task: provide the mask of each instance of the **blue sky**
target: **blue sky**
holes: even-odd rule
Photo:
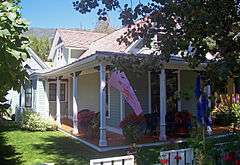
[[[31,28],[32,27],[53,28],[78,28],[91,29],[95,27],[98,19],[96,14],[95,12],[88,14],[82,15],[73,9],[72,2],[75,0],[22,0],[21,4],[22,8],[22,13],[23,17],[27,19],[30,23]],[[117,27],[121,26],[121,23],[119,19],[118,21],[118,14],[117,12],[113,12],[109,17],[110,17],[110,21],[113,26]]]
[[[22,5],[22,11],[23,17],[27,19],[30,23],[31,28],[32,27],[55,28],[63,27],[61,28],[78,28],[91,29],[95,27],[98,19],[95,11],[89,14],[82,15],[73,9],[72,2],[75,0],[22,0],[21,7]],[[120,27],[121,25],[121,21],[117,19],[119,18],[118,12],[111,12],[111,15],[109,15],[111,24],[116,27]],[[143,3],[152,2],[149,0],[132,0],[133,4],[134,5],[139,2]],[[125,3],[129,3],[131,1],[129,0],[119,0],[121,4]]]

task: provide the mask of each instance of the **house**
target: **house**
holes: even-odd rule
[[[54,63],[52,68],[38,64],[39,68],[32,68],[32,66],[25,66],[30,72],[31,83],[27,88],[23,88],[21,94],[20,108],[31,108],[35,111],[40,113],[43,117],[53,117],[61,128],[65,119],[69,120],[71,123],[73,135],[78,133],[77,115],[79,111],[86,109],[100,113],[100,134],[97,144],[93,144],[89,141],[85,143],[100,149],[110,145],[107,136],[108,133],[112,132],[118,135],[122,135],[122,131],[119,124],[132,110],[126,102],[120,92],[108,86],[107,81],[111,71],[108,66],[112,64],[110,59],[114,57],[123,57],[129,54],[149,54],[152,50],[142,47],[141,40],[133,42],[129,47],[124,44],[119,45],[116,40],[128,29],[122,28],[110,34],[98,33],[87,31],[63,29],[57,29],[48,59]],[[178,56],[173,56],[169,63],[164,63],[160,72],[156,72],[143,70],[141,76],[136,76],[133,72],[126,73],[135,91],[145,114],[152,113],[160,110],[160,120],[159,124],[160,134],[159,136],[160,140],[166,140],[166,124],[165,117],[168,112],[173,111],[189,111],[196,115],[197,107],[197,101],[194,95],[195,80],[197,75],[196,71],[189,68],[187,63]],[[177,97],[180,92],[184,97]]]

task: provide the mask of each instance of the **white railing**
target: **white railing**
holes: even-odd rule
[[[128,155],[130,156],[113,157],[109,158],[96,159],[90,160],[90,165],[134,165],[134,156],[132,155]]]
[[[173,150],[160,152],[160,158],[164,163],[164,160],[166,164],[164,165],[194,165],[194,157],[193,150],[192,148],[189,148],[185,149]]]

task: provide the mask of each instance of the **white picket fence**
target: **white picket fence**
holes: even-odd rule
[[[174,150],[164,151],[160,152],[160,159],[163,160],[167,160],[167,164],[164,165],[194,165],[194,158],[193,149],[191,148],[186,148],[188,149],[184,149]],[[109,158],[96,159],[90,160],[90,165],[134,165],[134,156],[132,155],[128,155],[130,156],[113,157]],[[154,164],[156,165],[160,165],[160,163],[158,164]]]
[[[163,160],[167,160],[168,163],[165,165],[194,165],[194,157],[193,150],[192,148],[188,148],[186,149],[172,150],[160,152],[160,158]]]
[[[90,160],[90,165],[134,165],[134,156],[132,155],[128,155],[130,156],[113,157],[109,158],[96,159]]]

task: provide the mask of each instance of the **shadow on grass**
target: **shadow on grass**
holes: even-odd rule
[[[16,165],[24,163],[21,160],[21,153],[17,153],[14,147],[8,144],[8,143],[5,137],[4,136],[4,132],[9,131],[13,131],[17,129],[17,128],[13,126],[11,122],[6,123],[1,123],[0,126],[0,164],[3,165]]]
[[[123,155],[119,152],[106,152],[102,153],[98,152],[83,144],[75,140],[70,137],[64,136],[59,137],[53,136],[49,136],[51,137],[44,138],[45,144],[35,144],[34,146],[37,150],[41,150],[46,154],[52,154],[56,155],[57,159],[54,163],[57,164],[81,164],[81,165],[85,164],[89,164],[89,160],[91,159],[107,157],[116,156],[118,156]]]

